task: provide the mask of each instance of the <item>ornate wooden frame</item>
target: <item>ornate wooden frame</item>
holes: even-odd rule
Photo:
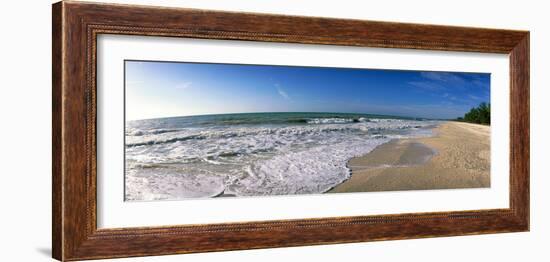
[[[529,32],[491,29],[320,18],[210,11],[189,9],[103,4],[65,1],[53,4],[53,78],[52,85],[53,169],[53,257],[60,260],[76,260],[259,248],[446,236],[529,231]],[[413,49],[499,53],[510,54],[510,208],[472,211],[421,213],[271,221],[265,222],[234,223],[115,229],[97,229],[96,223],[96,43],[98,34],[117,34],[242,40]]]

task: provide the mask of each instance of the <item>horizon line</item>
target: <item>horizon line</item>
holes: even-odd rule
[[[453,120],[457,118],[436,118],[422,117],[406,115],[394,115],[373,113],[357,112],[338,112],[316,111],[259,111],[257,112],[241,112],[219,113],[212,113],[200,114],[184,115],[168,116],[148,118],[138,119],[125,119],[125,121],[137,121],[144,120],[163,119],[184,117],[207,116],[223,115],[240,114],[257,114],[280,113],[315,113],[320,114],[324,113],[331,114],[357,114],[378,116],[389,117],[412,118],[416,119],[437,120]]]

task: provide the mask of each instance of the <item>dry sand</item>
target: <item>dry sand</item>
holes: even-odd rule
[[[481,125],[455,122],[446,122],[434,129],[434,136],[427,138],[405,139],[396,139],[378,147],[367,155],[351,159],[347,164],[352,173],[351,178],[328,192],[357,192],[430,189],[470,188],[490,187],[490,127]]]

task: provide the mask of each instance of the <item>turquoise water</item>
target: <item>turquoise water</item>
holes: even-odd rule
[[[416,118],[393,116],[388,116],[368,114],[346,113],[322,113],[314,112],[310,113],[298,112],[290,112],[278,113],[274,113],[250,113],[228,114],[219,114],[192,116],[176,117],[162,118],[141,120],[129,121],[126,126],[131,130],[134,128],[173,128],[200,127],[230,125],[283,125],[304,124],[313,123],[317,121],[323,121],[327,123],[346,123],[368,121],[371,119],[392,119],[415,120],[423,120]]]
[[[439,122],[430,120],[363,114],[335,113],[247,113],[241,114],[208,115],[127,121],[125,133],[126,153],[126,200],[148,200],[198,198],[223,195],[240,196],[250,196],[322,193],[349,178],[350,174],[346,164],[350,158],[368,153],[377,146],[394,138],[431,135],[430,128]]]

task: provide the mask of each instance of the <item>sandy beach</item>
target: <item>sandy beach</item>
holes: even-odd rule
[[[404,139],[396,139],[378,147],[371,152],[363,156],[351,159],[347,164],[352,173],[351,178],[329,191],[329,193],[344,192],[357,192],[430,189],[471,188],[490,187],[490,126],[456,122],[447,122],[440,125],[433,130],[434,136],[426,138]]]

